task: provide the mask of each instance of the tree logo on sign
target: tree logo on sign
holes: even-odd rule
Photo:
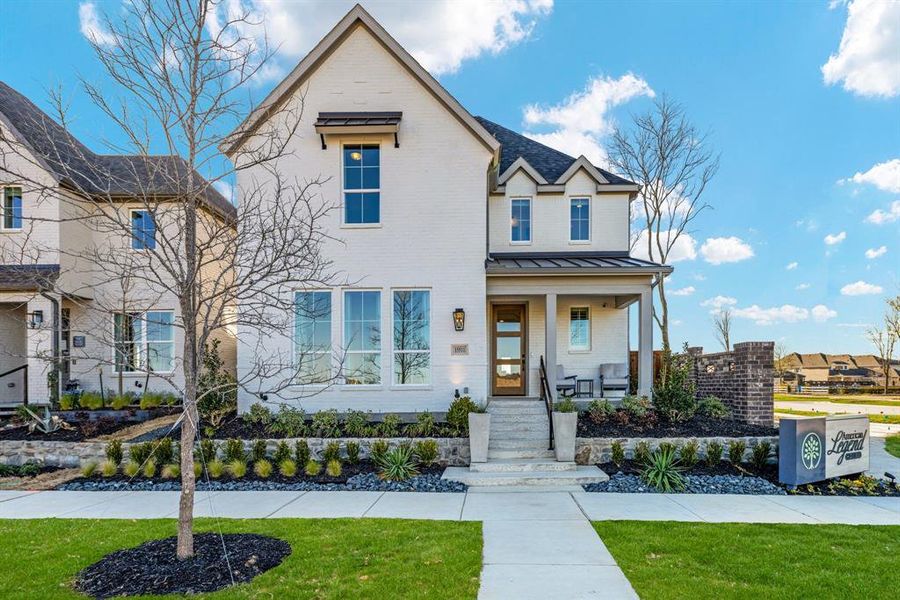
[[[805,436],[801,445],[801,456],[804,467],[809,470],[813,470],[818,466],[822,453],[822,443],[819,436],[815,433],[811,432]]]

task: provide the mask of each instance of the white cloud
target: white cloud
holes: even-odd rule
[[[877,225],[892,223],[900,219],[900,200],[892,202],[888,210],[886,211],[879,209],[872,212],[866,219],[867,222]]]
[[[691,295],[697,290],[692,286],[688,286],[678,289],[672,290],[669,294],[673,296],[687,296]]]
[[[697,255],[696,241],[688,233],[682,233],[676,240],[670,251],[666,261],[667,264],[696,259]],[[646,260],[651,260],[648,253],[647,241],[648,237],[646,229],[642,229],[632,247],[631,254],[632,256]],[[655,253],[654,260],[659,261],[658,253]],[[667,234],[663,232],[661,234],[664,238]]]
[[[754,254],[752,247],[747,243],[737,237],[733,237],[708,238],[701,247],[700,251],[705,261],[711,264],[715,265],[738,262],[752,258]]]
[[[795,288],[796,291],[802,291],[810,288],[812,286],[808,283],[799,283]]]
[[[560,103],[551,106],[527,105],[524,111],[524,119],[527,128],[525,135],[542,143],[574,156],[583,155],[593,163],[602,166],[607,165],[606,154],[601,145],[602,138],[610,133],[613,127],[608,113],[612,108],[638,97],[654,97],[655,93],[645,80],[630,72],[618,78],[599,76],[590,78],[584,89],[573,93]],[[549,132],[537,132],[534,127],[547,126],[554,128]]]
[[[840,291],[842,295],[848,296],[871,295],[882,293],[883,289],[882,287],[877,285],[868,283],[864,281],[860,280],[853,283],[848,284],[842,287]]]
[[[830,85],[841,83],[844,89],[858,95],[869,97],[892,97],[900,94],[900,2],[888,0],[855,0],[848,5],[848,17],[837,53],[831,55],[821,69],[826,83]]]
[[[729,296],[718,295],[701,302],[700,306],[710,308],[710,314],[716,314],[725,309],[730,308],[737,304],[737,299]]]
[[[884,255],[887,251],[887,246],[883,245],[878,248],[871,248],[866,250],[865,254],[866,258],[870,259],[874,259]]]
[[[798,266],[798,262],[794,261],[786,265],[785,269],[790,271],[791,270],[795,270]]]
[[[836,234],[829,234],[825,236],[824,241],[825,245],[835,245],[840,243],[845,240],[847,236],[845,231],[841,231],[840,233]]]
[[[213,187],[228,200],[233,203],[235,202],[234,193],[234,188],[231,184],[223,180],[219,180],[213,183]]]
[[[851,177],[838,180],[838,184],[844,184],[851,183],[860,185],[865,184],[872,185],[883,191],[894,193],[900,193],[900,158],[875,164],[868,170],[864,172],[858,172]]]
[[[814,321],[819,322],[824,322],[837,316],[837,312],[820,303],[812,308],[811,313]]]
[[[733,316],[751,320],[760,325],[769,325],[782,322],[787,323],[792,323],[808,319],[810,314],[808,309],[788,304],[776,307],[763,308],[755,304],[745,308],[737,308],[732,310]]]
[[[83,2],[79,4],[79,13],[80,31],[87,39],[99,45],[107,46],[116,43],[116,38],[107,28],[96,8],[94,2]]]
[[[701,273],[696,273],[692,275],[692,278],[697,281],[704,281],[707,279],[706,276]]]

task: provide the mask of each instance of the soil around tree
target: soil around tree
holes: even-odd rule
[[[80,572],[76,577],[74,585],[76,590],[93,598],[104,598],[150,594],[191,594],[216,591],[236,584],[245,583],[282,563],[291,553],[291,546],[286,542],[276,538],[254,534],[226,534],[204,533],[194,535],[195,556],[180,562],[176,557],[176,537],[147,542],[137,547],[112,552]]]
[[[623,425],[610,419],[598,424],[591,420],[587,414],[579,416],[577,435],[583,438],[620,438],[639,437],[656,438],[679,437],[751,437],[778,436],[778,428],[727,419],[720,419],[699,415],[683,422],[670,422],[660,419],[655,422],[640,421]]]

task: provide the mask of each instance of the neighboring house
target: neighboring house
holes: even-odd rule
[[[268,116],[279,107],[303,99],[303,119],[278,167],[297,179],[325,178],[316,195],[337,207],[318,224],[332,237],[322,250],[341,278],[331,287],[292,290],[298,310],[293,338],[260,340],[258,332],[238,327],[238,378],[245,379],[258,352],[287,355],[304,347],[296,385],[270,399],[275,379],[255,378],[238,395],[241,411],[262,397],[276,403],[286,399],[309,410],[329,408],[383,411],[445,410],[457,391],[483,403],[489,395],[539,396],[541,359],[549,366],[549,386],[555,389],[557,363],[568,374],[593,383],[593,396],[600,396],[599,376],[601,364],[629,364],[629,305],[638,304],[639,394],[651,394],[653,284],[673,269],[629,256],[631,206],[640,187],[591,164],[585,157],[570,157],[482,117],[473,117],[362,8],[352,9],[249,116],[223,151],[235,158],[263,126],[277,129],[281,124]],[[238,194],[272,178],[264,169],[241,170],[237,183]]]
[[[60,389],[100,389],[117,389],[121,375],[125,391],[139,392],[144,388],[180,392],[184,380],[177,363],[182,347],[179,307],[173,295],[141,285],[129,286],[111,276],[120,265],[84,262],[90,253],[117,261],[133,257],[136,265],[148,261],[163,228],[178,226],[170,221],[164,204],[177,196],[188,168],[180,158],[168,156],[97,155],[21,94],[0,81],[0,273],[0,406],[47,402],[52,396],[51,366],[58,357]],[[217,192],[207,189],[205,207],[209,218],[234,222],[236,209]],[[122,220],[122,230],[101,226],[97,210],[108,210]],[[234,365],[234,341],[223,330],[221,351],[227,365]],[[148,204],[136,198],[159,198],[155,217],[147,210]],[[109,311],[112,305],[122,305],[121,311]]]
[[[783,362],[786,373],[799,376],[805,385],[818,386],[828,385],[837,386],[884,386],[884,376],[881,364],[881,359],[873,355],[853,355],[845,354],[831,355],[822,353],[804,354],[792,353],[785,357]],[[900,386],[900,362],[893,360],[888,382],[891,387]]]

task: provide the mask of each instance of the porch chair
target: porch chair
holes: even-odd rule
[[[576,387],[576,375],[572,375],[566,376],[564,365],[556,364],[556,391],[563,397],[572,397],[575,395]]]
[[[627,390],[629,385],[628,366],[626,363],[602,363],[600,366],[600,393],[601,399],[604,395],[606,390]]]

